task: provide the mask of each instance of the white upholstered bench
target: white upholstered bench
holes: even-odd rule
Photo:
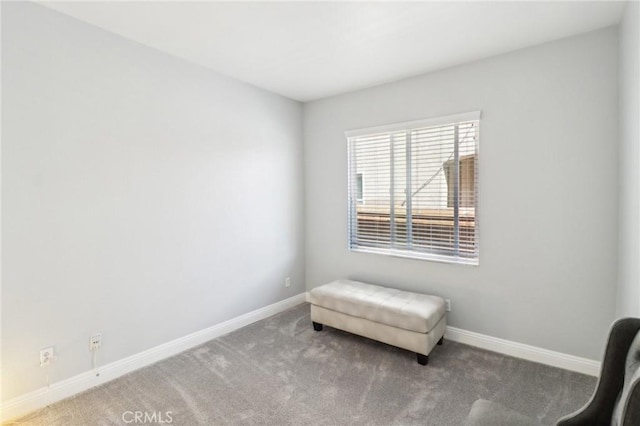
[[[428,356],[436,344],[442,344],[446,326],[446,310],[444,298],[394,289],[348,280],[338,280],[310,290],[311,316],[314,329],[320,332],[325,325],[415,352],[419,363],[425,366],[428,362]]]

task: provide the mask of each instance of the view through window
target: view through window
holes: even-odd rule
[[[348,132],[349,160],[349,246],[351,250],[374,252],[402,256],[474,264],[478,263],[477,205],[479,116],[478,112]]]

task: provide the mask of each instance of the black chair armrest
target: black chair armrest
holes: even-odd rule
[[[588,403],[582,408],[574,413],[562,418],[557,422],[557,426],[610,426],[615,403],[623,387],[625,371],[625,362],[629,348],[636,334],[640,329],[640,318],[624,318],[613,323],[606,347],[600,375],[596,389]],[[638,390],[634,392],[633,397],[640,398],[640,386]],[[630,417],[635,415],[629,412]],[[627,423],[635,425],[640,423]],[[627,425],[626,419],[624,425]]]

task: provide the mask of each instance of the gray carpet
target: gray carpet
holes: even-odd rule
[[[314,332],[309,319],[309,305],[304,304],[190,350],[48,407],[19,420],[20,425],[119,425],[134,424],[213,425],[461,425],[472,404],[478,397],[495,401],[551,424],[561,416],[577,409],[587,401],[596,383],[594,378],[497,354],[449,341],[433,350],[428,367],[418,365],[412,353],[326,327],[323,332]],[[135,411],[148,413],[147,421],[135,422]]]

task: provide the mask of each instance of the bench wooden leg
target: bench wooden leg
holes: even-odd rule
[[[316,322],[311,322],[313,323],[313,327],[315,331],[322,331],[324,325]]]
[[[439,341],[438,340],[437,345],[443,345],[444,339],[444,337],[441,337]]]
[[[416,353],[417,357],[417,362],[421,365],[427,365],[428,363],[429,356],[418,353]]]

